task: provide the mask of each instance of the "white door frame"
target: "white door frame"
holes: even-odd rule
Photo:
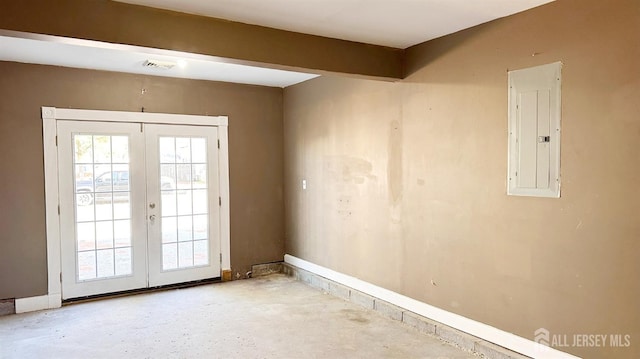
[[[229,182],[228,134],[228,116],[205,116],[133,112],[68,109],[63,109],[52,107],[42,107],[44,163],[45,189],[46,228],[47,247],[48,293],[46,300],[40,301],[42,309],[60,307],[62,299],[61,282],[61,249],[58,182],[57,131],[56,120],[63,120],[144,123],[159,124],[168,124],[214,126],[218,127],[218,131],[220,143],[219,156],[219,181],[221,201],[220,215],[221,273],[231,270],[230,259],[230,227]]]

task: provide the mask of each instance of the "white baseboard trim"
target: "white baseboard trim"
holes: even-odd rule
[[[289,264],[372,296],[422,316],[441,323],[476,337],[533,358],[556,359],[580,359],[579,357],[539,344],[533,341],[482,323],[442,309],[430,305],[364,281],[290,255],[285,253],[284,261]]]
[[[21,313],[43,310],[48,309],[60,308],[62,303],[61,302],[61,294],[52,294],[50,295],[46,295],[34,297],[21,298],[15,299],[15,310],[16,314]]]

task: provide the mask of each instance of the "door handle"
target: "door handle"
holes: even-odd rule
[[[149,218],[150,221],[153,222],[155,221],[156,217],[156,215],[150,215]]]

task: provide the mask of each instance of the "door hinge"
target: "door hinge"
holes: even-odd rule
[[[62,283],[62,272],[60,272],[60,283]]]
[[[217,142],[217,146],[219,150],[220,148],[220,141],[218,138]]]
[[[142,134],[143,130],[143,123],[140,123],[140,131]],[[145,110],[141,111],[144,112],[144,111]]]
[[[58,215],[62,214],[61,213],[60,205],[58,205],[57,210],[58,211]]]
[[[219,197],[219,206],[223,205],[222,204],[221,197]]]
[[[219,256],[220,262],[221,264],[222,262],[222,254],[221,252]]]
[[[58,144],[58,137],[56,134],[55,139],[55,145],[57,148]]]

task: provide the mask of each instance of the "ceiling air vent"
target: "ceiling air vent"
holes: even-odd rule
[[[143,64],[144,67],[157,69],[168,70],[177,65],[173,62],[156,60],[148,59]]]

